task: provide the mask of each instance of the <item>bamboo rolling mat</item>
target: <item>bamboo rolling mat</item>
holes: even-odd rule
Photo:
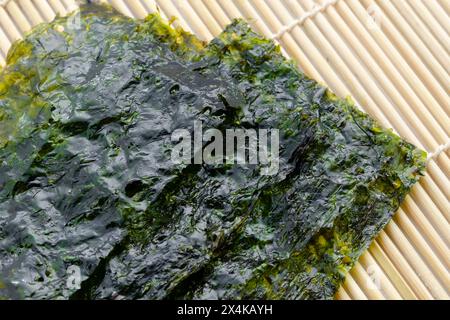
[[[279,42],[285,55],[295,60],[305,73],[332,89],[339,97],[351,96],[358,105],[382,124],[431,154],[425,175],[413,189],[392,220],[364,254],[348,275],[344,284],[336,295],[337,299],[449,299],[450,289],[450,203],[449,113],[450,63],[450,0],[202,0],[108,0],[111,4],[126,15],[139,18],[158,10],[164,18],[177,17],[175,23],[207,41],[217,35],[234,17],[243,17],[260,33]],[[0,0],[0,64],[3,64],[10,44],[33,26],[44,21],[50,21],[58,14],[63,15],[77,8],[75,0]]]

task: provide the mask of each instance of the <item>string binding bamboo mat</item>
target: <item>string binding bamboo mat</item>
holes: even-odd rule
[[[279,42],[285,55],[295,60],[305,73],[329,87],[341,98],[350,95],[359,106],[386,127],[392,128],[398,134],[431,154],[425,175],[414,188],[394,217],[351,271],[337,294],[337,299],[449,299],[450,289],[450,206],[449,202],[450,184],[449,134],[450,130],[450,101],[448,93],[450,86],[450,36],[450,1],[446,0],[137,0],[108,0],[116,9],[131,17],[143,18],[150,12],[159,11],[164,18],[178,17],[175,23],[207,41],[217,35],[234,17],[243,17],[260,33]],[[51,21],[57,14],[64,15],[77,8],[76,0],[0,0],[0,65],[3,64],[10,45],[33,26],[44,21]]]

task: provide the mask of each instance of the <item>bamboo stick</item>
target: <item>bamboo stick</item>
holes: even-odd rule
[[[74,1],[76,0],[61,0],[62,2],[62,3],[67,11],[67,13],[70,13],[74,11],[79,8],[79,5]]]
[[[140,0],[140,1],[149,13],[159,13],[162,18],[166,20],[169,20],[169,17],[167,17],[163,10],[160,9],[155,0]]]
[[[129,1],[124,1],[124,4],[127,5],[127,6],[135,18],[139,19],[143,19],[147,16],[149,12],[147,10],[142,4],[139,0],[127,0]]]
[[[406,22],[413,31],[415,36],[414,44],[418,44],[418,41],[421,41],[429,50],[436,60],[440,62],[444,70],[450,70],[450,63],[448,59],[448,54],[442,46],[436,39],[428,30],[426,27],[411,8],[407,1],[393,1],[392,3],[398,12],[405,18]],[[386,0],[382,0],[383,4]],[[390,12],[394,15],[393,11]],[[446,41],[443,38],[442,41]]]
[[[10,46],[11,46],[11,43],[7,36],[3,30],[4,29],[0,29],[0,50],[2,54],[2,58],[6,58],[6,56]]]
[[[423,1],[423,2],[428,9],[429,9],[433,16],[438,22],[446,31],[448,35],[450,30],[449,31],[448,21],[449,17],[448,16],[445,12],[439,5],[437,1]]]
[[[192,7],[184,0],[171,0],[171,1],[178,11],[185,19],[185,20],[190,26],[193,32],[201,39],[207,41],[211,40],[213,37],[211,33],[207,29],[198,15],[194,11]]]
[[[49,3],[55,13],[61,16],[63,16],[67,14],[67,12],[64,6],[61,2],[62,1],[56,0],[48,0]]]
[[[445,140],[450,132],[450,120],[448,116],[412,70],[403,62],[404,72],[399,72],[398,67],[394,64],[398,61],[391,61],[391,59],[377,44],[375,40],[362,36],[364,29],[363,25],[349,13],[348,19],[340,15],[335,7],[331,7],[324,13],[338,31],[342,34],[347,42],[352,45],[352,49],[357,53],[360,60],[364,62],[369,71],[374,75],[383,88],[389,92],[393,90],[398,90],[409,101],[422,101],[422,103],[416,103],[416,107],[420,108],[420,112],[418,116],[424,115],[431,126],[437,126],[446,131],[441,133],[441,140]],[[439,121],[439,125],[434,124],[435,121]],[[389,84],[389,86],[383,86],[383,84]]]
[[[265,2],[258,2],[257,6],[252,5],[253,3],[248,0],[234,0],[237,6],[243,14],[244,17],[248,17],[247,19],[252,23],[256,25],[261,24],[256,28],[261,28],[261,34],[266,36],[267,38],[271,38],[278,28],[277,27],[281,28],[280,21],[276,20],[267,19],[265,15],[267,12],[267,10],[262,10],[264,11],[259,10],[262,4],[263,6]],[[281,47],[284,53],[283,45]]]
[[[7,11],[14,21],[22,33],[24,33],[31,29],[31,25],[27,18],[22,12],[20,8],[18,6],[14,1],[11,1],[7,3],[6,8]]]
[[[228,16],[228,18],[232,19],[242,17],[242,15],[233,3],[232,1],[228,0],[216,0],[218,1],[218,3],[224,11]]]
[[[448,260],[444,267],[444,264],[438,258],[433,250],[428,244],[425,238],[421,235],[402,209],[399,209],[394,218],[396,225],[401,229],[400,232],[405,235],[405,238],[409,239],[414,246],[417,251],[423,258],[424,262],[426,262],[431,269],[438,280],[440,280],[444,287],[445,288],[450,288],[450,278],[448,270],[449,266]]]
[[[192,30],[185,20],[184,19],[170,1],[164,0],[156,0],[155,2],[162,12],[164,12],[166,16],[170,21],[171,17],[177,19],[172,23],[176,26],[180,26],[181,27],[185,30],[192,32]]]
[[[434,2],[432,1],[425,1],[425,2],[417,0],[412,0],[409,4],[410,6],[421,19],[422,22],[427,26],[427,30],[433,35],[435,40],[441,45],[443,46],[447,53],[447,55],[450,50],[450,40],[449,35],[439,22],[433,17],[431,11],[430,13],[429,8],[424,4],[427,2]],[[446,24],[448,27],[448,19]]]
[[[429,69],[418,55],[405,40],[399,32],[393,25],[388,17],[381,11],[382,27],[381,32],[366,32],[361,35],[361,39],[365,39],[364,35],[373,37],[378,44],[383,48],[399,70],[405,72],[408,70],[408,65],[411,67],[430,92],[435,96],[437,100],[447,113],[450,111],[450,107],[448,104],[448,95],[446,89],[449,87],[444,85],[450,80],[447,73],[441,72],[439,67],[437,72],[440,77],[436,77]],[[360,2],[348,2],[349,5],[361,21],[367,18],[367,14]],[[347,2],[339,2],[336,8],[347,8]]]
[[[259,15],[256,9],[250,4],[248,0],[233,0],[233,2],[242,14],[243,17],[251,23],[251,25],[255,27],[263,36],[270,37],[274,33],[274,29],[271,29],[276,21],[268,21]]]
[[[434,298],[443,299],[449,298],[446,292],[439,282],[435,277],[428,267],[423,261],[416,251],[411,245],[408,240],[404,237],[401,231],[396,224],[395,221],[392,221],[386,226],[385,231],[391,240],[402,254],[405,259],[419,277],[421,281],[426,287],[428,291],[432,294]]]
[[[203,24],[208,28],[208,30],[212,37],[216,36],[221,33],[222,29],[220,25],[206,7],[201,0],[188,0],[188,2],[196,13],[198,17],[202,20]]]
[[[380,279],[373,279],[368,275],[366,271],[358,261],[355,265],[351,274],[358,286],[370,300],[384,300],[386,299],[383,295],[377,285],[381,285]],[[375,278],[379,277],[377,274]]]
[[[378,243],[376,239],[370,246],[369,251],[373,257],[374,257],[378,264],[385,272],[389,277],[393,284],[404,299],[412,300],[418,298],[402,274],[392,262],[392,260]]]
[[[343,285],[344,290],[347,292],[351,299],[356,300],[368,300],[366,295],[355,281],[350,274],[348,274]]]
[[[44,20],[35,8],[31,0],[17,0],[18,4],[22,8],[22,12],[24,12],[30,22],[33,26],[38,24],[45,21]]]
[[[447,178],[447,182],[450,177],[450,159],[447,153],[448,153],[448,151],[446,152],[442,152],[436,159],[437,163],[438,163],[440,168]]]
[[[447,220],[448,223],[450,223],[450,204],[448,200],[443,193],[439,188],[434,181],[429,175],[426,175],[421,178],[419,182],[422,187],[426,192],[427,194],[437,206],[439,210],[444,216]]]
[[[220,5],[217,1],[202,1],[203,4],[207,7],[208,11],[212,14],[219,25],[220,25],[221,29],[224,29],[231,21]]]
[[[450,227],[443,213],[442,215],[439,210],[431,199],[428,195],[423,189],[420,184],[416,184],[412,189],[410,193],[411,196],[429,221],[430,221],[433,226],[443,237],[447,244],[450,244],[450,235],[448,231]],[[450,214],[447,211],[446,214]]]
[[[359,261],[366,271],[372,268],[377,268],[378,270],[377,275],[378,273],[381,288],[380,289],[383,295],[387,299],[394,300],[398,300],[402,299],[402,297],[389,278],[386,272],[379,266],[369,250],[360,257]]]
[[[448,200],[449,198],[450,200],[450,195],[449,180],[446,176],[445,174],[437,164],[436,160],[431,160],[427,165],[427,173],[431,176],[435,183],[439,186],[440,190],[444,193]]]
[[[124,3],[122,0],[108,0],[108,1],[112,6],[125,15],[130,16],[128,17],[133,17],[133,13],[130,10]]]
[[[36,8],[39,12],[46,22],[48,22],[52,21],[55,17],[55,13],[52,8],[46,0],[34,0],[34,3]]]
[[[7,36],[9,40],[11,43],[15,41],[16,40],[21,38],[21,35],[20,30],[18,30],[14,23],[11,19],[8,14],[3,7],[0,7],[0,27],[4,32]]]
[[[449,4],[447,0],[437,0],[438,5],[448,14],[446,15],[450,15],[450,2]]]
[[[436,231],[417,206],[414,201],[410,196],[407,196],[405,200],[402,205],[402,208],[408,216],[414,223],[414,224],[421,232],[428,241],[428,242],[434,249],[443,261],[447,261],[445,260],[448,259],[449,255],[448,247]]]
[[[377,242],[386,252],[390,256],[394,256],[397,258],[391,261],[397,268],[401,270],[402,275],[407,281],[411,288],[420,299],[433,299],[433,297],[416,273],[414,269],[410,266],[384,231],[381,231],[379,236]]]
[[[439,84],[446,90],[450,85],[449,75],[439,62],[435,59],[429,50],[417,37],[401,15],[397,11],[395,7],[389,2],[382,1],[380,4],[383,9],[381,12],[391,19],[383,19],[383,30],[386,30],[387,35],[391,38],[393,42],[397,44],[397,47],[401,52],[404,58],[410,63],[414,63],[412,58],[417,55],[421,58],[417,60],[425,63],[439,81]],[[368,0],[362,0],[365,4],[369,3]],[[408,41],[407,43],[403,37],[404,36]]]
[[[350,296],[347,293],[343,287],[340,287],[340,288],[336,294],[336,297],[334,297],[338,300],[351,300]]]

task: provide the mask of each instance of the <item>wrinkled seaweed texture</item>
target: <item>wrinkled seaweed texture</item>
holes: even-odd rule
[[[88,5],[72,16],[79,17],[80,25],[70,18],[58,18],[50,24],[40,25],[10,50],[5,68],[0,72],[0,298],[67,299],[218,299],[331,299],[350,268],[391,217],[423,169],[425,154],[357,110],[349,100],[342,100],[301,73],[294,64],[283,57],[277,45],[253,32],[244,21],[236,20],[207,45],[180,29],[166,25],[155,13],[142,21],[126,18],[107,6]],[[280,129],[280,170],[275,176],[261,176],[257,165],[215,165],[175,164],[170,161],[171,132],[181,128],[193,131],[193,120],[202,121],[204,129],[215,128],[224,131],[231,128]],[[67,284],[69,266],[79,266],[82,278],[80,289]]]

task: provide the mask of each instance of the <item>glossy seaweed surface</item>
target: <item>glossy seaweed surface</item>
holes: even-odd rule
[[[331,299],[350,268],[391,217],[423,169],[425,154],[378,124],[347,101],[340,99],[298,71],[295,65],[282,57],[278,46],[253,32],[245,22],[236,20],[207,45],[181,30],[167,25],[155,14],[142,21],[127,18],[105,6],[89,5],[70,16],[37,27],[10,50],[5,68],[0,73],[0,298],[69,299],[200,299],[204,298],[257,299]],[[280,129],[280,169],[277,175],[263,176],[256,165],[215,165],[175,164],[170,160],[172,131],[181,128],[193,131],[193,120],[202,120],[204,129],[251,128]],[[81,284],[77,286],[68,281],[74,266],[80,270]]]

